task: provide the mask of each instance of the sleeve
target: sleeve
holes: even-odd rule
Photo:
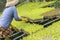
[[[19,20],[18,14],[16,8],[14,8],[14,18],[16,21],[20,21]]]

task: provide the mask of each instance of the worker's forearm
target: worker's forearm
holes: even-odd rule
[[[28,19],[26,18],[19,18],[18,22],[19,21],[28,21]]]

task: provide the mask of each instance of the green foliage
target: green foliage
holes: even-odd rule
[[[60,21],[57,22],[53,24],[47,28],[44,29],[44,27],[42,31],[42,29],[36,33],[34,34],[32,34],[22,39],[23,40],[42,40],[46,39],[55,40],[60,40],[60,35],[59,37],[60,33],[60,26],[59,28]]]
[[[56,2],[57,1],[53,1],[49,2],[31,2],[24,4],[18,8],[22,9],[27,8],[27,7],[31,9],[39,8],[47,6]]]
[[[17,22],[14,20],[13,19],[12,26],[13,24],[16,28],[21,29],[23,29],[28,32],[30,33],[30,35],[26,37],[25,37],[22,39],[20,40],[49,40],[47,39],[54,40],[60,40],[60,21],[57,22],[52,24],[51,26],[48,26],[48,28],[43,28],[43,26],[41,25],[35,24],[25,23],[24,21],[18,22]],[[35,3],[27,3],[29,4],[25,4],[17,8],[19,14],[17,15],[22,16],[26,16],[33,19],[42,18],[44,16],[41,16],[41,14],[46,12],[49,11],[53,10],[55,8],[46,7],[48,8],[41,8],[41,5],[42,4],[44,3],[36,3],[39,4],[40,4],[39,8],[38,5],[37,7]]]
[[[60,7],[60,0],[58,0],[54,3],[54,7],[56,7],[56,8]]]
[[[0,12],[2,12],[5,6],[5,4],[6,0],[0,0]]]
[[[5,39],[6,40],[10,40],[7,36]]]
[[[41,18],[43,18],[43,16],[41,16],[41,14],[46,12],[49,11],[53,10],[55,8],[47,8],[49,7],[45,8],[40,8],[46,6],[54,2],[47,2],[43,3],[39,2],[34,2],[32,3],[28,3],[21,6],[17,8],[19,14],[17,15],[22,16],[26,16],[30,18],[34,19],[38,18],[36,19]]]
[[[33,19],[43,18],[43,16],[41,14],[49,11],[55,9],[53,8],[35,8],[37,9],[28,10],[30,9],[26,9],[20,10],[22,9],[18,10],[19,16],[25,16],[30,18]]]
[[[39,4],[39,2],[37,3],[38,2],[34,3],[28,3],[31,4],[27,6],[27,4],[25,4],[17,8],[18,12],[18,15],[21,16],[26,16],[30,18],[35,19],[42,18],[43,16],[41,14],[54,9],[55,8],[47,8],[49,7],[45,8],[43,8],[39,7],[41,8],[37,7],[37,8],[34,6],[32,6],[37,4],[35,3]],[[14,19],[12,23],[12,24],[18,28],[19,29],[23,29],[29,32],[30,34],[37,30],[41,29],[42,27],[43,29],[43,26],[35,24],[31,24],[23,22],[24,21],[20,22],[16,22]],[[34,31],[33,29],[34,27]],[[28,7],[25,7],[26,6]],[[33,10],[33,8],[34,8],[34,9]],[[27,24],[27,25],[26,26],[26,24]]]
[[[23,29],[31,34],[37,30],[42,29],[44,27],[41,25],[33,24],[22,22],[24,21],[20,22],[13,21],[13,23],[12,23],[15,27],[19,29]],[[33,28],[34,28],[34,29],[33,30]]]

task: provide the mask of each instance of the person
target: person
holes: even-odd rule
[[[10,27],[11,23],[13,19],[13,17],[16,21],[20,21],[24,18],[20,17],[22,18],[19,18],[17,12],[15,5],[20,1],[18,0],[5,0],[7,1],[6,6],[6,7],[3,12],[0,18],[0,39],[2,40],[6,37],[10,37],[12,33]]]

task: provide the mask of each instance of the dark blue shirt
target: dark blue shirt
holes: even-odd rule
[[[15,6],[13,6],[9,7],[5,8],[5,9],[2,14],[0,18],[0,26],[4,27],[5,28],[9,28],[10,25],[13,19],[13,18],[18,21],[19,19],[16,8]]]

